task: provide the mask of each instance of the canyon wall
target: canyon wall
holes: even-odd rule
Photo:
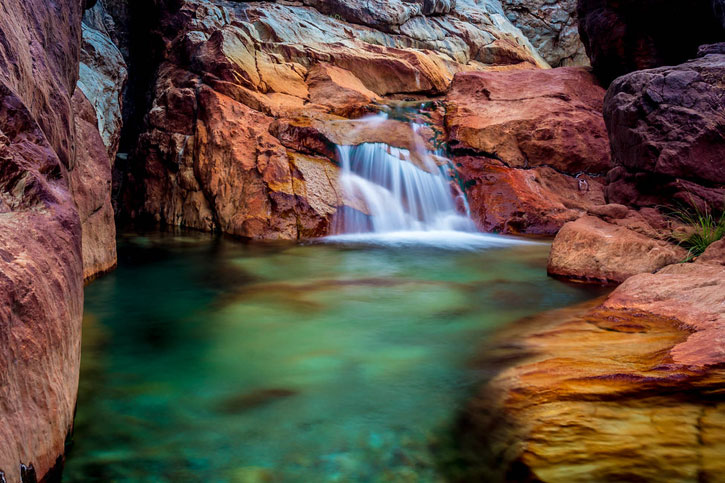
[[[2,393],[0,409],[0,471],[6,481],[33,481],[61,468],[65,439],[72,426],[78,379],[83,289],[80,222],[69,184],[69,172],[75,168],[76,137],[74,130],[72,97],[77,80],[80,49],[82,5],[80,1],[59,3],[38,1],[8,0],[0,5],[0,272],[0,389]]]
[[[3,402],[0,408],[0,475],[4,481],[29,481],[58,479],[62,469],[65,441],[71,431],[77,391],[80,356],[80,333],[83,304],[83,282],[113,267],[116,263],[114,219],[110,203],[111,159],[115,156],[120,118],[101,100],[118,85],[119,78],[100,67],[106,60],[106,52],[93,52],[101,40],[80,24],[85,1],[52,2],[8,0],[0,4],[0,275],[0,388]],[[104,75],[111,75],[104,83],[98,80]]]
[[[254,239],[298,239],[328,234],[331,216],[342,206],[365,211],[355,200],[346,199],[338,186],[335,145],[380,142],[411,149],[412,140],[399,121],[392,120],[374,129],[344,122],[378,110],[385,101],[424,100],[444,94],[456,73],[471,70],[537,68],[548,67],[523,35],[508,21],[498,2],[379,2],[374,10],[364,2],[306,2],[304,7],[266,2],[243,3],[188,1],[162,4],[160,24],[163,50],[145,130],[141,135],[128,185],[138,189],[128,199],[144,201],[130,213],[137,219],[148,217],[159,223],[222,232]]]

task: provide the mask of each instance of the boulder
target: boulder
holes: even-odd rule
[[[619,283],[638,273],[651,273],[665,266],[685,259],[687,255],[685,250],[667,242],[651,238],[628,228],[609,223],[593,216],[585,216],[573,222],[565,224],[553,241],[547,268],[549,275],[576,280],[610,283]]]
[[[680,65],[636,72],[617,79],[611,86],[605,99],[604,114],[610,136],[613,160],[617,167],[609,174],[608,199],[616,203],[626,203],[637,206],[653,206],[673,203],[722,210],[725,197],[725,166],[721,161],[725,156],[725,114],[723,110],[725,67],[725,54],[709,53],[702,57]],[[713,47],[702,52],[717,51]]]
[[[465,188],[470,207],[472,217],[482,231],[512,234],[527,234],[554,235],[567,223],[584,215],[595,206],[604,204],[603,186],[598,179],[584,176],[578,178],[560,173],[549,167],[538,167],[530,169],[510,168],[502,165],[495,160],[472,156],[455,157],[458,176]]]
[[[481,387],[464,412],[457,436],[467,465],[458,463],[460,481],[544,481],[548,482],[629,481],[719,481],[725,466],[722,459],[725,403],[721,390],[725,382],[725,267],[678,263],[653,274],[639,274],[628,279],[604,301],[547,313],[510,325],[481,348],[477,367],[492,378]]]
[[[680,1],[673,0],[578,0],[579,31],[592,65],[597,76],[607,85],[617,77],[634,71],[668,65],[676,65],[695,57],[699,45],[721,41],[725,38],[725,17],[721,0],[692,0],[685,9]]]
[[[725,265],[725,238],[711,244],[705,251],[702,255],[697,258],[696,263],[711,264],[721,265]]]
[[[449,146],[470,201],[472,215],[482,229],[516,233],[555,234],[562,225],[579,217],[592,205],[604,204],[600,177],[611,169],[607,135],[601,112],[604,91],[586,70],[575,68],[503,72],[470,72],[457,74],[446,99],[447,110],[446,123]]]
[[[584,46],[579,38],[577,8],[577,0],[556,1],[550,0],[503,0],[502,4],[509,20],[523,32],[544,59],[553,67],[576,66],[588,66],[589,62]]]

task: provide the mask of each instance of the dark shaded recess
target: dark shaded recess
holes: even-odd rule
[[[119,46],[127,65],[128,81],[123,96],[123,123],[119,148],[119,153],[114,166],[112,195],[114,210],[119,224],[128,220],[130,211],[143,200],[138,197],[139,187],[135,186],[135,181],[144,178],[137,176],[138,166],[143,166],[133,158],[139,134],[144,130],[144,117],[151,107],[157,70],[163,58],[164,52],[163,36],[160,31],[161,14],[167,2],[163,0],[106,0],[104,4],[113,17],[120,33]]]
[[[633,71],[668,65],[677,65],[695,57],[699,46],[725,40],[725,0],[692,0],[685,2],[681,0],[578,0],[579,32],[596,75],[606,87],[615,78]]]

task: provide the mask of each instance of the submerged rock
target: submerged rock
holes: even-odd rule
[[[725,398],[721,392],[725,384],[725,270],[720,266],[672,265],[655,274],[642,274],[630,278],[597,308],[583,307],[561,310],[515,324],[487,346],[479,363],[482,369],[496,374],[471,402],[465,414],[460,434],[464,451],[472,465],[468,467],[467,481],[480,480],[492,481],[515,480],[556,482],[615,481],[718,481],[725,467],[721,455],[725,448]]]

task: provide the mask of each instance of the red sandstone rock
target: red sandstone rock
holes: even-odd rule
[[[552,246],[547,269],[550,275],[577,280],[608,282],[621,282],[638,273],[651,273],[665,266],[686,259],[686,250],[669,243],[651,238],[622,226],[611,224],[592,216],[586,216],[565,225],[557,235]]]
[[[72,427],[80,363],[80,334],[83,297],[80,223],[69,191],[65,169],[45,135],[21,100],[0,80],[0,348],[0,467],[0,472],[8,482],[20,481],[21,464],[32,468],[39,481],[53,470],[57,479],[62,465],[65,439]]]
[[[75,167],[70,173],[70,184],[74,202],[81,220],[82,234],[82,252],[84,279],[89,280],[114,268],[117,262],[116,249],[116,234],[114,214],[111,202],[111,163],[108,153],[108,148],[100,134],[97,125],[96,111],[80,90],[76,89],[73,98],[77,142]]]
[[[575,220],[594,206],[604,204],[601,181],[592,175],[600,175],[610,170],[609,147],[601,111],[604,90],[597,86],[591,75],[581,69],[568,68],[538,71],[481,72],[457,74],[447,98],[447,124],[450,145],[470,202],[472,215],[483,230],[513,233],[555,234],[566,222]]]
[[[696,262],[700,263],[721,265],[725,265],[725,239],[712,243],[701,256],[697,258]]]
[[[472,217],[482,230],[514,234],[524,233],[550,235],[556,234],[563,225],[584,215],[594,206],[604,204],[602,185],[598,179],[584,176],[579,179],[562,174],[548,167],[539,167],[531,169],[515,169],[506,167],[495,161],[479,157],[455,157],[458,174],[465,187],[471,210]]]
[[[479,154],[500,160],[509,167],[522,168],[549,166],[566,173],[604,174],[611,168],[607,135],[601,111],[605,92],[586,70],[575,68],[562,68],[547,70],[526,70],[506,72],[468,72],[457,75],[447,96],[447,123],[452,150]]]

